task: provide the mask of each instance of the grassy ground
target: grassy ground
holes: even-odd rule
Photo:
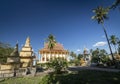
[[[69,73],[71,74],[61,74],[57,75],[53,74],[44,76],[40,77],[42,76],[32,77],[16,78],[10,78],[0,82],[0,84],[120,84],[120,73],[107,72],[97,71],[90,71],[86,70],[86,72],[84,69],[84,71]]]

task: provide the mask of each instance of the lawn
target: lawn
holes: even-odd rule
[[[69,73],[63,74],[51,74],[44,76],[31,77],[15,78],[10,78],[0,82],[0,84],[120,84],[120,73],[107,72],[99,71],[93,71],[83,70],[85,71],[74,72],[67,74]]]

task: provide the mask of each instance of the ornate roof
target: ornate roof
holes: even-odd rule
[[[57,42],[52,50],[53,51],[68,51],[66,50],[65,50],[62,44],[58,43]],[[48,47],[48,43],[45,43],[44,46],[44,48],[39,51],[50,51],[50,49]]]

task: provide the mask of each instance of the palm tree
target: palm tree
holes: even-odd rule
[[[48,49],[50,49],[50,54],[51,56],[50,57],[52,58],[52,51],[56,43],[55,37],[51,34],[50,33],[47,39],[47,42],[46,42],[48,46]],[[49,58],[49,60],[50,60],[50,59]]]
[[[109,8],[104,8],[100,6],[98,7],[92,11],[96,14],[93,16],[92,15],[92,19],[97,20],[98,24],[101,24],[105,34],[109,47],[112,57],[113,60],[115,60],[113,55],[112,51],[108,37],[106,30],[104,26],[104,20],[108,18],[107,15],[109,11]]]
[[[72,50],[70,53],[70,55],[71,57],[75,59],[76,59],[76,52],[75,54]]]
[[[54,47],[56,43],[55,37],[51,34],[50,34],[47,39],[48,47],[51,51]]]
[[[111,7],[110,5],[110,9],[114,9],[119,6],[120,6],[120,0],[116,0],[112,5]]]
[[[117,50],[116,46],[118,41],[118,39],[115,35],[111,35],[109,41],[110,39],[110,42],[113,46],[114,44],[115,52],[117,52]]]
[[[118,53],[120,56],[120,40],[117,42],[118,46]]]

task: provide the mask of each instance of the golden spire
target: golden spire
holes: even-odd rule
[[[30,45],[30,38],[28,36],[25,43],[26,44],[24,45],[29,47]]]
[[[88,54],[88,51],[86,47],[84,47],[84,51],[83,52],[84,54]]]

